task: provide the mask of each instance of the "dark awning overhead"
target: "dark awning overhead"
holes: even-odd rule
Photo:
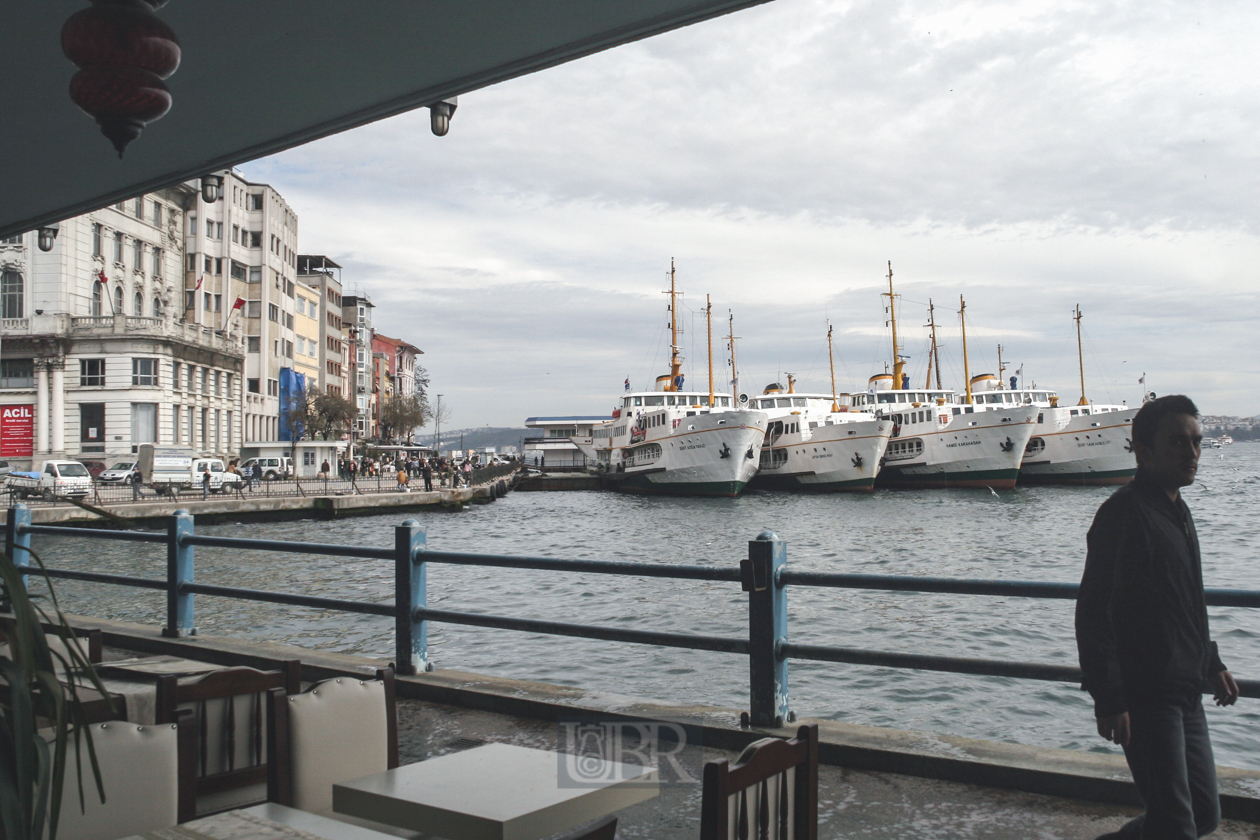
[[[88,5],[84,0],[30,0],[6,4],[0,39],[0,162],[0,235],[8,235],[73,216],[148,190],[254,159],[292,146],[637,39],[757,4],[768,0],[410,0],[172,0],[157,13],[176,31],[182,46],[182,64],[168,82],[175,103],[169,114],[148,126],[121,160],[92,120],[72,104],[66,89],[76,69],[62,54],[59,37],[63,21]]]

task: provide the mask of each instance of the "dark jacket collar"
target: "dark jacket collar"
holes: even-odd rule
[[[1177,501],[1173,501],[1162,487],[1145,471],[1139,466],[1132,481],[1133,488],[1149,503],[1166,512],[1180,516],[1189,510],[1179,493]]]

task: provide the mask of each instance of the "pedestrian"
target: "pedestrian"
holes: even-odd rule
[[[408,483],[408,476],[406,470],[397,470],[396,473],[397,489],[401,492],[409,492]]]
[[[321,464],[321,472],[324,479],[327,480],[328,477],[331,470],[331,467],[326,457]]]
[[[1237,683],[1220,659],[1216,643],[1211,641],[1203,587],[1199,542],[1191,515],[1178,490],[1195,482],[1202,435],[1197,408],[1189,398],[1176,394],[1147,402],[1132,420],[1132,445],[1139,467],[1132,481],[1114,493],[1099,509],[1087,536],[1088,552],[1076,610],[1076,633],[1084,687],[1093,697],[1098,734],[1122,747],[1146,811],[1104,838],[1162,838],[1191,840],[1213,832],[1219,823],[1220,810],[1215,767],[1201,696],[1209,686],[1219,707],[1232,705],[1240,695]]]
[[[430,459],[423,459],[421,468],[424,480],[425,490],[430,493],[433,489],[433,471]]]
[[[211,481],[209,462],[203,462],[202,486],[203,492],[203,500],[208,499]]]
[[[464,487],[471,486],[471,477],[473,469],[471,459],[466,459],[462,466]]]
[[[137,469],[133,469],[131,477],[131,483],[133,495],[133,501],[139,500],[141,495],[141,486],[143,479],[142,473]]]

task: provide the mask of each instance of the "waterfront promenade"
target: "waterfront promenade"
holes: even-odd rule
[[[824,731],[819,783],[819,837],[823,840],[858,838],[866,840],[1031,840],[1087,840],[1115,828],[1137,811],[1133,807],[869,769],[835,761],[837,747],[861,729],[818,720]],[[737,711],[710,707],[683,707],[521,681],[444,670],[398,679],[400,761],[404,764],[495,741],[540,749],[562,748],[557,721],[566,717],[607,718],[630,715],[667,720],[705,720],[705,727],[689,767],[722,757],[734,761],[742,744],[766,734],[787,734],[787,730],[740,730]],[[152,628],[80,617],[76,622],[102,627],[107,641],[106,660],[145,653],[183,654],[228,664],[260,664],[265,660],[301,658],[306,681],[344,673],[367,674],[381,661],[282,646],[211,637],[164,639]],[[620,812],[617,837],[627,840],[693,840],[699,836],[700,784],[664,784],[658,798]],[[939,739],[919,733],[871,729],[865,737],[882,740],[888,746],[936,740],[940,751],[961,753],[970,744],[964,739]],[[1260,825],[1226,819],[1213,837],[1222,840],[1260,840]],[[1034,750],[1028,757],[1049,764],[1071,758],[1059,750]],[[1103,756],[1102,772],[1125,776],[1121,761]]]

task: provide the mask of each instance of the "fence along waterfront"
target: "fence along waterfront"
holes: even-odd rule
[[[799,586],[1004,597],[1075,599],[1078,586],[1072,583],[806,572],[787,569],[786,542],[767,530],[748,543],[748,557],[729,567],[552,558],[428,550],[425,533],[414,519],[395,527],[393,549],[196,535],[193,516],[182,510],[168,518],[165,533],[34,525],[27,505],[10,507],[5,530],[5,550],[18,566],[24,582],[32,575],[166,591],[167,603],[164,635],[175,637],[195,634],[194,599],[198,594],[390,617],[395,621],[395,666],[398,673],[412,675],[432,669],[427,650],[427,624],[434,622],[609,641],[741,654],[749,657],[749,725],[779,726],[796,718],[790,709],[788,686],[789,661],[795,659],[1063,682],[1080,681],[1079,668],[1055,664],[931,655],[788,642],[788,586]],[[469,565],[575,573],[652,577],[739,584],[748,597],[748,634],[743,638],[642,630],[434,609],[427,607],[427,577],[429,564]],[[393,561],[395,572],[395,600],[390,604],[196,583],[193,552],[201,546]],[[32,535],[166,544],[166,577],[161,579],[32,566],[29,550]],[[1260,608],[1260,590],[1210,588],[1205,595],[1209,606]],[[1239,680],[1242,697],[1260,698],[1260,680]]]

